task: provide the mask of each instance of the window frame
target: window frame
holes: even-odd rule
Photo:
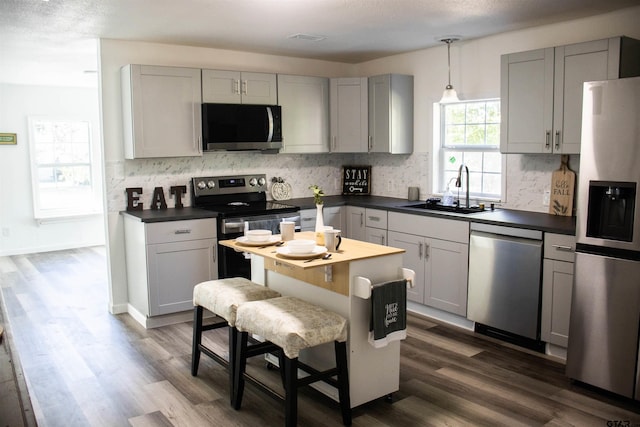
[[[432,157],[433,167],[432,180],[432,193],[435,195],[443,195],[446,190],[448,182],[445,177],[445,154],[447,151],[480,152],[492,152],[499,153],[501,157],[500,163],[501,167],[500,176],[500,193],[498,196],[486,193],[470,192],[470,199],[494,202],[506,202],[506,176],[507,168],[506,155],[500,152],[500,143],[498,135],[498,145],[494,148],[489,148],[492,146],[482,145],[473,146],[467,145],[451,145],[447,147],[444,146],[445,128],[446,125],[444,116],[445,108],[453,104],[469,104],[481,102],[497,102],[500,104],[500,98],[485,98],[481,99],[464,100],[452,103],[441,103],[437,102],[433,104],[433,131],[434,135],[433,140],[433,146],[434,154]],[[450,190],[455,193],[455,187],[450,187]],[[500,125],[498,122],[498,133],[500,130]],[[489,172],[480,171],[484,174]]]
[[[34,218],[39,221],[43,220],[69,218],[92,215],[102,214],[100,199],[100,188],[98,172],[99,168],[96,164],[95,141],[94,131],[92,121],[85,118],[35,115],[28,117],[28,135],[30,155],[33,207]],[[87,139],[88,161],[74,162],[38,162],[37,156],[38,150],[38,142],[35,127],[39,122],[60,123],[81,123],[86,125]],[[49,207],[43,206],[41,181],[40,180],[40,171],[42,167],[51,167],[55,171],[63,167],[79,167],[89,167],[90,182],[87,187],[86,196],[73,205],[64,207]],[[57,182],[57,173],[55,172],[54,181]],[[79,189],[79,186],[74,186]]]

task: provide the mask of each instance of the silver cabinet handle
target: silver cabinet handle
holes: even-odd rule
[[[363,213],[361,213],[360,216],[360,226],[362,227],[364,225],[363,218]]]
[[[381,220],[380,217],[372,216],[368,216],[368,220],[378,222]]]
[[[234,93],[239,94],[240,94],[240,80],[233,79],[234,84],[234,88],[233,89]]]
[[[559,150],[560,146],[560,131],[556,131],[555,136],[555,149],[558,150]]]
[[[333,136],[333,141],[332,146],[333,144],[333,150],[335,151],[337,147],[337,136]]]
[[[573,250],[572,246],[559,245],[553,244],[552,247],[560,251],[564,251],[573,252]]]
[[[383,246],[386,245],[385,242],[385,236],[382,236],[381,241]]]
[[[191,229],[178,229],[174,231],[174,234],[178,235],[183,234],[189,234],[191,233]]]
[[[546,132],[545,139],[545,148],[549,149],[551,144],[551,133],[548,129]]]
[[[429,244],[425,244],[425,260],[429,258],[429,251],[430,247]]]
[[[423,244],[421,241],[419,244],[419,259],[422,259],[423,253]]]
[[[242,92],[245,96],[248,92],[248,84],[247,80],[243,80],[242,83]]]
[[[368,146],[368,151],[371,151],[373,147],[373,136],[370,135],[369,137]]]

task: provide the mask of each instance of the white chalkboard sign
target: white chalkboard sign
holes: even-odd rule
[[[371,190],[371,166],[343,166],[343,177],[342,181],[343,185],[342,195],[369,195]]]

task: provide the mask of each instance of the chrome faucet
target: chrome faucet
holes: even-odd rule
[[[469,197],[469,170],[467,166],[463,164],[461,164],[459,168],[458,175],[456,179],[455,186],[459,188],[463,187],[462,186],[462,175],[463,167],[466,173],[466,180],[465,184],[466,192],[465,203],[466,201],[465,208],[469,208],[470,204]],[[458,202],[458,207],[460,204],[458,200]]]

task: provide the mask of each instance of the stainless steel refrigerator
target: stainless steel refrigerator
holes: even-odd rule
[[[584,83],[583,122],[577,204],[577,241],[566,372],[569,377],[640,401],[640,378],[637,371],[639,364],[640,286],[640,202],[638,196],[640,181],[640,77]]]

